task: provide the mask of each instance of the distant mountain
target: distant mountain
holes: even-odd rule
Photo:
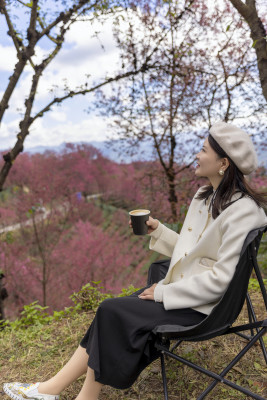
[[[103,141],[80,142],[76,144],[86,144],[91,145],[100,151],[103,156],[108,158],[114,161],[119,162],[130,163],[134,161],[146,160],[147,161],[155,158],[154,153],[153,145],[148,142],[140,142],[138,147],[132,149],[132,154],[127,154],[129,153],[123,150],[124,143],[122,140],[112,141],[113,142]],[[67,143],[63,143],[57,146],[38,146],[27,149],[24,151],[31,154],[41,153],[42,154],[47,151],[51,151],[59,153],[63,151]],[[258,158],[259,164],[267,168],[267,155],[265,150],[258,148]]]
[[[31,154],[35,154],[39,153],[42,154],[46,152],[46,151],[50,151],[59,153],[64,150],[65,144],[66,143],[63,143],[57,146],[37,146],[27,149],[23,150],[27,153]]]
[[[103,156],[108,158],[114,161],[119,162],[129,163],[134,161],[147,160],[151,160],[153,157],[153,146],[148,143],[141,143],[136,150],[136,152],[133,148],[132,155],[129,154],[125,151],[123,151],[123,141],[117,140],[119,141],[111,141],[113,142],[103,141],[81,142],[75,144],[87,144],[92,146],[99,150]],[[62,152],[67,144],[63,143],[57,146],[38,146],[27,149],[24,151],[30,154],[34,154],[38,153],[42,154],[48,151],[52,151],[58,153]],[[120,151],[117,150],[120,149]]]

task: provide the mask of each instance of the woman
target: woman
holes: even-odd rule
[[[105,300],[99,307],[94,320],[71,359],[55,376],[45,382],[33,384],[10,383],[4,385],[4,392],[15,400],[30,399],[57,400],[62,390],[79,377],[86,373],[85,383],[75,400],[96,400],[104,383],[120,389],[130,387],[142,370],[160,355],[153,346],[154,338],[150,331],[158,324],[178,324],[186,326],[198,324],[208,315],[224,293],[233,275],[243,243],[249,231],[266,224],[267,219],[261,205],[265,204],[265,196],[252,190],[244,179],[244,175],[251,173],[257,166],[257,158],[252,142],[247,134],[233,125],[219,122],[210,129],[210,133],[197,157],[197,165],[195,175],[209,178],[210,185],[199,189],[192,201],[180,234],[169,229],[151,216],[147,222],[151,239],[149,248],[172,258],[167,275],[163,280],[128,297]]]

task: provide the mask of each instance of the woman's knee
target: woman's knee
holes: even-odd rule
[[[113,309],[113,308],[116,304],[118,299],[116,298],[109,298],[111,299],[106,299],[101,302],[98,307],[98,311],[109,311]]]

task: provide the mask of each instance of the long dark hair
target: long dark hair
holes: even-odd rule
[[[234,194],[238,193],[241,196],[238,199],[245,196],[245,195],[249,197],[254,200],[259,207],[263,207],[266,205],[267,193],[258,192],[253,189],[248,183],[245,178],[243,174],[216,141],[210,134],[208,138],[209,143],[212,148],[217,154],[219,158],[227,158],[229,161],[229,166],[226,170],[222,179],[212,199],[212,216],[215,220],[221,212],[228,207],[237,200],[231,201]],[[205,199],[206,202],[213,193],[213,189],[212,185],[207,185],[203,190],[197,197],[199,199]]]

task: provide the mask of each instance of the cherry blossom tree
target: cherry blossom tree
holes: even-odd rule
[[[265,103],[259,95],[259,85],[257,81],[256,62],[250,50],[250,40],[242,22],[238,15],[232,16],[229,5],[216,1],[212,7],[200,0],[179,2],[175,0],[169,1],[158,0],[149,4],[136,0],[135,5],[122,14],[123,18],[117,17],[114,33],[121,53],[122,69],[132,66],[138,70],[146,55],[154,49],[153,58],[155,69],[141,71],[141,76],[135,76],[123,84],[113,84],[111,94],[101,90],[97,91],[96,107],[103,116],[107,115],[113,119],[112,125],[114,136],[119,137],[125,142],[129,152],[137,153],[141,141],[154,148],[155,157],[159,162],[168,182],[167,191],[173,222],[178,218],[177,205],[179,201],[177,182],[185,169],[189,169],[193,162],[199,147],[199,143],[207,133],[208,128],[218,120],[231,121],[241,119],[246,126],[258,124],[264,109]],[[232,24],[226,26],[230,17]]]

